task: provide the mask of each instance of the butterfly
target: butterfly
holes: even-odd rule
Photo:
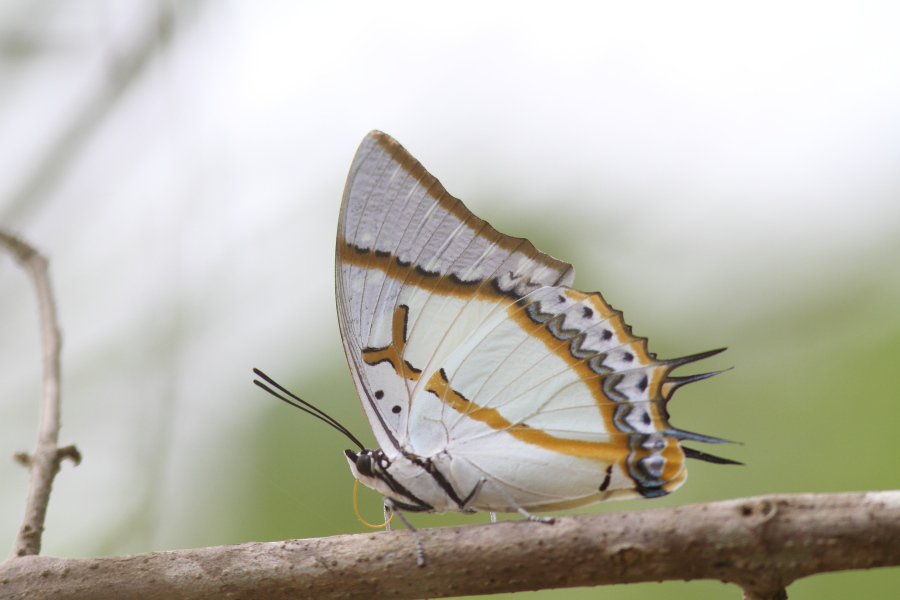
[[[372,451],[317,408],[315,414],[349,436],[360,448],[344,452],[356,480],[384,495],[386,505],[415,532],[402,512],[517,512],[530,519],[552,522],[531,513],[567,509],[611,499],[666,496],[686,479],[685,457],[721,464],[740,464],[684,446],[683,442],[723,443],[727,441],[671,427],[667,405],[676,389],[719,372],[673,377],[673,369],[718,354],[722,349],[669,360],[658,359],[600,294],[573,290],[574,267],[539,251],[528,240],[504,235],[473,214],[392,137],[375,130],[365,137],[352,163],[343,196],[337,235],[335,275],[339,327],[352,376],[379,448]],[[420,566],[425,553],[416,536]]]

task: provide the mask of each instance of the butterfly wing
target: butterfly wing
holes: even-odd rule
[[[366,414],[381,447],[416,450],[410,443],[411,399],[424,388],[423,373],[433,373],[473,332],[528,294],[547,286],[569,286],[575,277],[573,267],[536,250],[529,241],[501,234],[448,193],[401,145],[384,133],[373,131],[364,139],[354,159],[345,188],[338,229],[336,257],[336,289],[339,323],[345,350]],[[419,438],[444,431],[444,425],[420,416],[414,425]]]
[[[452,458],[451,479],[462,489],[472,489],[482,478],[492,482],[483,489],[471,508],[504,512],[516,506],[535,511],[569,508],[617,497],[666,495],[685,480],[683,438],[715,443],[723,440],[677,430],[669,424],[666,403],[678,386],[705,375],[682,379],[668,377],[675,367],[706,357],[712,353],[661,362],[647,350],[646,339],[634,336],[619,312],[611,308],[601,296],[558,286],[538,289],[481,326],[445,360],[437,371],[427,374],[428,384],[413,404],[413,423],[430,411],[429,419],[440,419],[446,434],[419,440],[413,427],[413,444],[427,455],[445,451]]]

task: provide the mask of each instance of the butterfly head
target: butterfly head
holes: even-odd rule
[[[349,449],[345,451],[345,455],[349,463],[354,476],[370,487],[372,487],[368,482],[362,480],[376,478],[376,469],[382,470],[382,464],[385,459],[381,450],[372,451],[368,449],[364,449],[358,452]]]
[[[374,450],[364,449],[360,451],[346,450],[345,454],[353,474],[361,483],[391,499],[395,508],[416,512],[443,512],[447,510],[458,510],[451,497],[447,493],[446,482],[437,472],[431,459],[400,453],[390,456],[380,449]]]
[[[373,450],[365,449],[358,451],[347,449],[345,454],[353,474],[361,483],[387,496],[393,496],[397,492],[390,487],[393,480],[390,471],[392,463],[381,449]]]

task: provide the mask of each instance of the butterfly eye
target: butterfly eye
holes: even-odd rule
[[[364,453],[359,453],[356,457],[355,464],[358,472],[362,475],[368,477],[373,477],[374,475],[371,455]]]

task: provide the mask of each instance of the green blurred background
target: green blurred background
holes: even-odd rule
[[[900,75],[899,9],[884,3],[758,3],[743,10],[718,3],[565,4],[553,9],[521,3],[429,5],[406,3],[92,2],[0,1],[0,224],[20,233],[50,256],[65,337],[62,443],[77,443],[86,459],[76,470],[65,465],[54,488],[44,545],[46,555],[81,557],[364,532],[354,515],[342,436],[251,386],[253,366],[329,412],[367,443],[373,440],[348,374],[334,315],[332,248],[343,181],[356,147],[369,128],[383,129],[398,139],[476,213],[507,234],[528,237],[541,249],[576,266],[579,289],[600,291],[662,358],[728,347],[696,370],[734,369],[679,391],[670,407],[675,426],[742,442],[713,451],[747,464],[739,467],[692,463],[687,484],[668,498],[590,506],[584,512],[635,510],[771,493],[897,489],[900,485],[900,387],[894,378],[900,355]],[[34,446],[40,358],[33,293],[11,259],[0,259],[0,457]],[[788,588],[791,599],[883,598],[900,590],[900,568],[812,577]],[[739,590],[712,581],[521,593],[516,598],[739,598]],[[27,493],[27,473],[0,459],[0,540],[12,544]],[[487,516],[413,515],[420,528],[486,522]],[[361,510],[372,522],[380,516],[379,498],[361,490]]]

